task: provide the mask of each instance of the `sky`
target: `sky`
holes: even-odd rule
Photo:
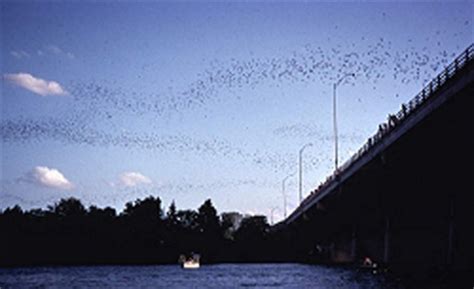
[[[349,158],[391,113],[395,113],[473,41],[474,4],[467,2],[225,2],[119,2],[19,2],[1,1],[1,34],[1,112],[0,209],[18,204],[27,209],[47,206],[65,197],[79,197],[85,205],[112,206],[121,212],[126,202],[151,195],[160,197],[165,208],[174,200],[179,209],[196,208],[209,197],[220,212],[231,211],[269,216],[273,210],[275,222],[283,218],[282,180],[287,176],[286,191],[289,213],[298,205],[298,150],[309,143],[303,154],[303,196],[307,195],[334,170],[334,150],[332,112],[333,84],[348,74],[336,89],[340,164]]]

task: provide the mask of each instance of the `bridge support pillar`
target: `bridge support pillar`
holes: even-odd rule
[[[448,231],[448,241],[447,260],[447,265],[451,265],[453,260],[453,246],[454,224],[454,199],[452,198],[451,197],[450,204],[449,226]]]
[[[384,240],[384,248],[383,261],[386,265],[387,264],[389,260],[390,248],[390,221],[388,217],[386,217],[385,220]]]
[[[352,229],[351,244],[351,256],[352,262],[355,262],[356,260],[356,248],[357,244],[356,231],[356,225],[353,225]]]
[[[331,262],[334,262],[336,257],[336,248],[334,240],[332,243],[331,241],[330,248],[330,258]]]

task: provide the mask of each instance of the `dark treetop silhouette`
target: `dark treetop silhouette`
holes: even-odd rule
[[[146,198],[127,203],[123,212],[119,213],[111,207],[101,208],[94,206],[87,208],[76,198],[63,199],[46,209],[33,209],[25,212],[17,205],[0,212],[0,230],[2,234],[0,241],[0,266],[87,264],[151,264],[176,263],[180,254],[192,252],[200,252],[204,263],[220,262],[235,262],[278,261],[283,255],[273,253],[281,240],[271,231],[265,216],[243,216],[238,213],[224,213],[219,216],[211,201],[207,200],[196,210],[178,210],[173,201],[165,214],[159,197],[150,196]]]

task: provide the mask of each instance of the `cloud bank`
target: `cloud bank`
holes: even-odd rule
[[[61,86],[60,84],[54,81],[49,81],[39,78],[35,77],[28,73],[18,73],[14,74],[3,74],[4,79],[12,83],[13,84],[26,89],[30,91],[43,96],[52,95],[66,95],[67,93]]]

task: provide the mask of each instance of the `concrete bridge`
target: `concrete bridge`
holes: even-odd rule
[[[385,264],[393,268],[426,268],[430,270],[450,268],[456,270],[472,272],[473,253],[472,249],[474,176],[474,105],[474,45],[471,45],[407,104],[403,104],[400,111],[389,118],[358,152],[306,198],[294,212],[281,224],[291,236],[291,247],[298,258],[320,262],[345,263],[358,262],[367,256],[379,264]]]

